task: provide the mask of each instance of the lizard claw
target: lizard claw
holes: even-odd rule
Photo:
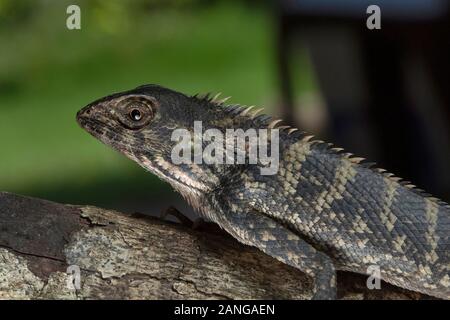
[[[168,216],[170,216],[175,217],[181,224],[190,228],[194,227],[194,222],[186,216],[173,206],[170,206],[160,214],[160,219],[165,221]]]
[[[202,218],[198,218],[193,221],[182,213],[177,209],[173,206],[169,206],[166,210],[162,211],[159,219],[164,220],[169,216],[176,218],[182,225],[192,229],[196,231],[212,233],[221,233],[223,232],[217,224],[207,221]]]

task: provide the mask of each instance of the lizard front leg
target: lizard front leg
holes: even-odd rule
[[[167,209],[162,211],[159,217],[162,220],[166,220],[167,217],[171,216],[179,220],[180,223],[185,226],[189,228],[193,228],[194,222],[176,208],[173,206],[169,206]]]
[[[330,257],[316,249],[282,224],[258,211],[251,211],[247,213],[229,213],[225,214],[224,228],[242,243],[256,247],[271,256],[284,263],[294,267],[304,272],[308,275],[314,278],[314,292],[313,299],[336,299],[336,273],[334,265]]]
[[[209,222],[200,217],[192,220],[173,206],[169,206],[166,210],[162,211],[159,217],[162,220],[166,220],[167,217],[173,217],[177,219],[180,223],[182,225],[188,228],[198,231],[206,231],[204,232],[219,234],[225,232],[215,223]]]

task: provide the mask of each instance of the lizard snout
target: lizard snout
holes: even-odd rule
[[[92,117],[91,114],[92,109],[90,105],[88,105],[77,112],[76,118],[77,122],[81,125],[85,122],[85,120],[89,119]]]

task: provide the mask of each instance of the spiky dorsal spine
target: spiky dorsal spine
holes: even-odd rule
[[[291,126],[278,126],[283,121],[280,119],[274,119],[273,117],[263,114],[258,115],[264,108],[254,109],[255,106],[244,106],[236,104],[230,105],[225,105],[225,103],[230,97],[222,100],[218,99],[220,93],[212,97],[210,93],[202,96],[196,95],[191,97],[199,101],[212,104],[234,117],[244,117],[253,121],[259,126],[264,126],[270,129],[278,129],[286,132],[288,136],[293,136],[296,140],[300,140],[324,151],[341,156],[356,165],[372,170],[374,173],[379,174],[390,180],[399,184],[415,193],[432,201],[443,207],[450,208],[450,205],[442,200],[432,196],[414,185],[410,182],[398,177],[382,168],[376,167],[376,162],[367,162],[365,158],[355,156],[351,153],[347,152],[342,148],[336,147],[331,143],[327,143],[320,140],[313,140],[314,136]]]

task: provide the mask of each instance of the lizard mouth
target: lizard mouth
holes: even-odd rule
[[[125,148],[126,148],[114,132],[114,130],[106,125],[101,121],[91,117],[87,117],[82,115],[78,115],[77,120],[78,124],[91,135],[97,139],[104,144],[108,145],[120,151]]]

